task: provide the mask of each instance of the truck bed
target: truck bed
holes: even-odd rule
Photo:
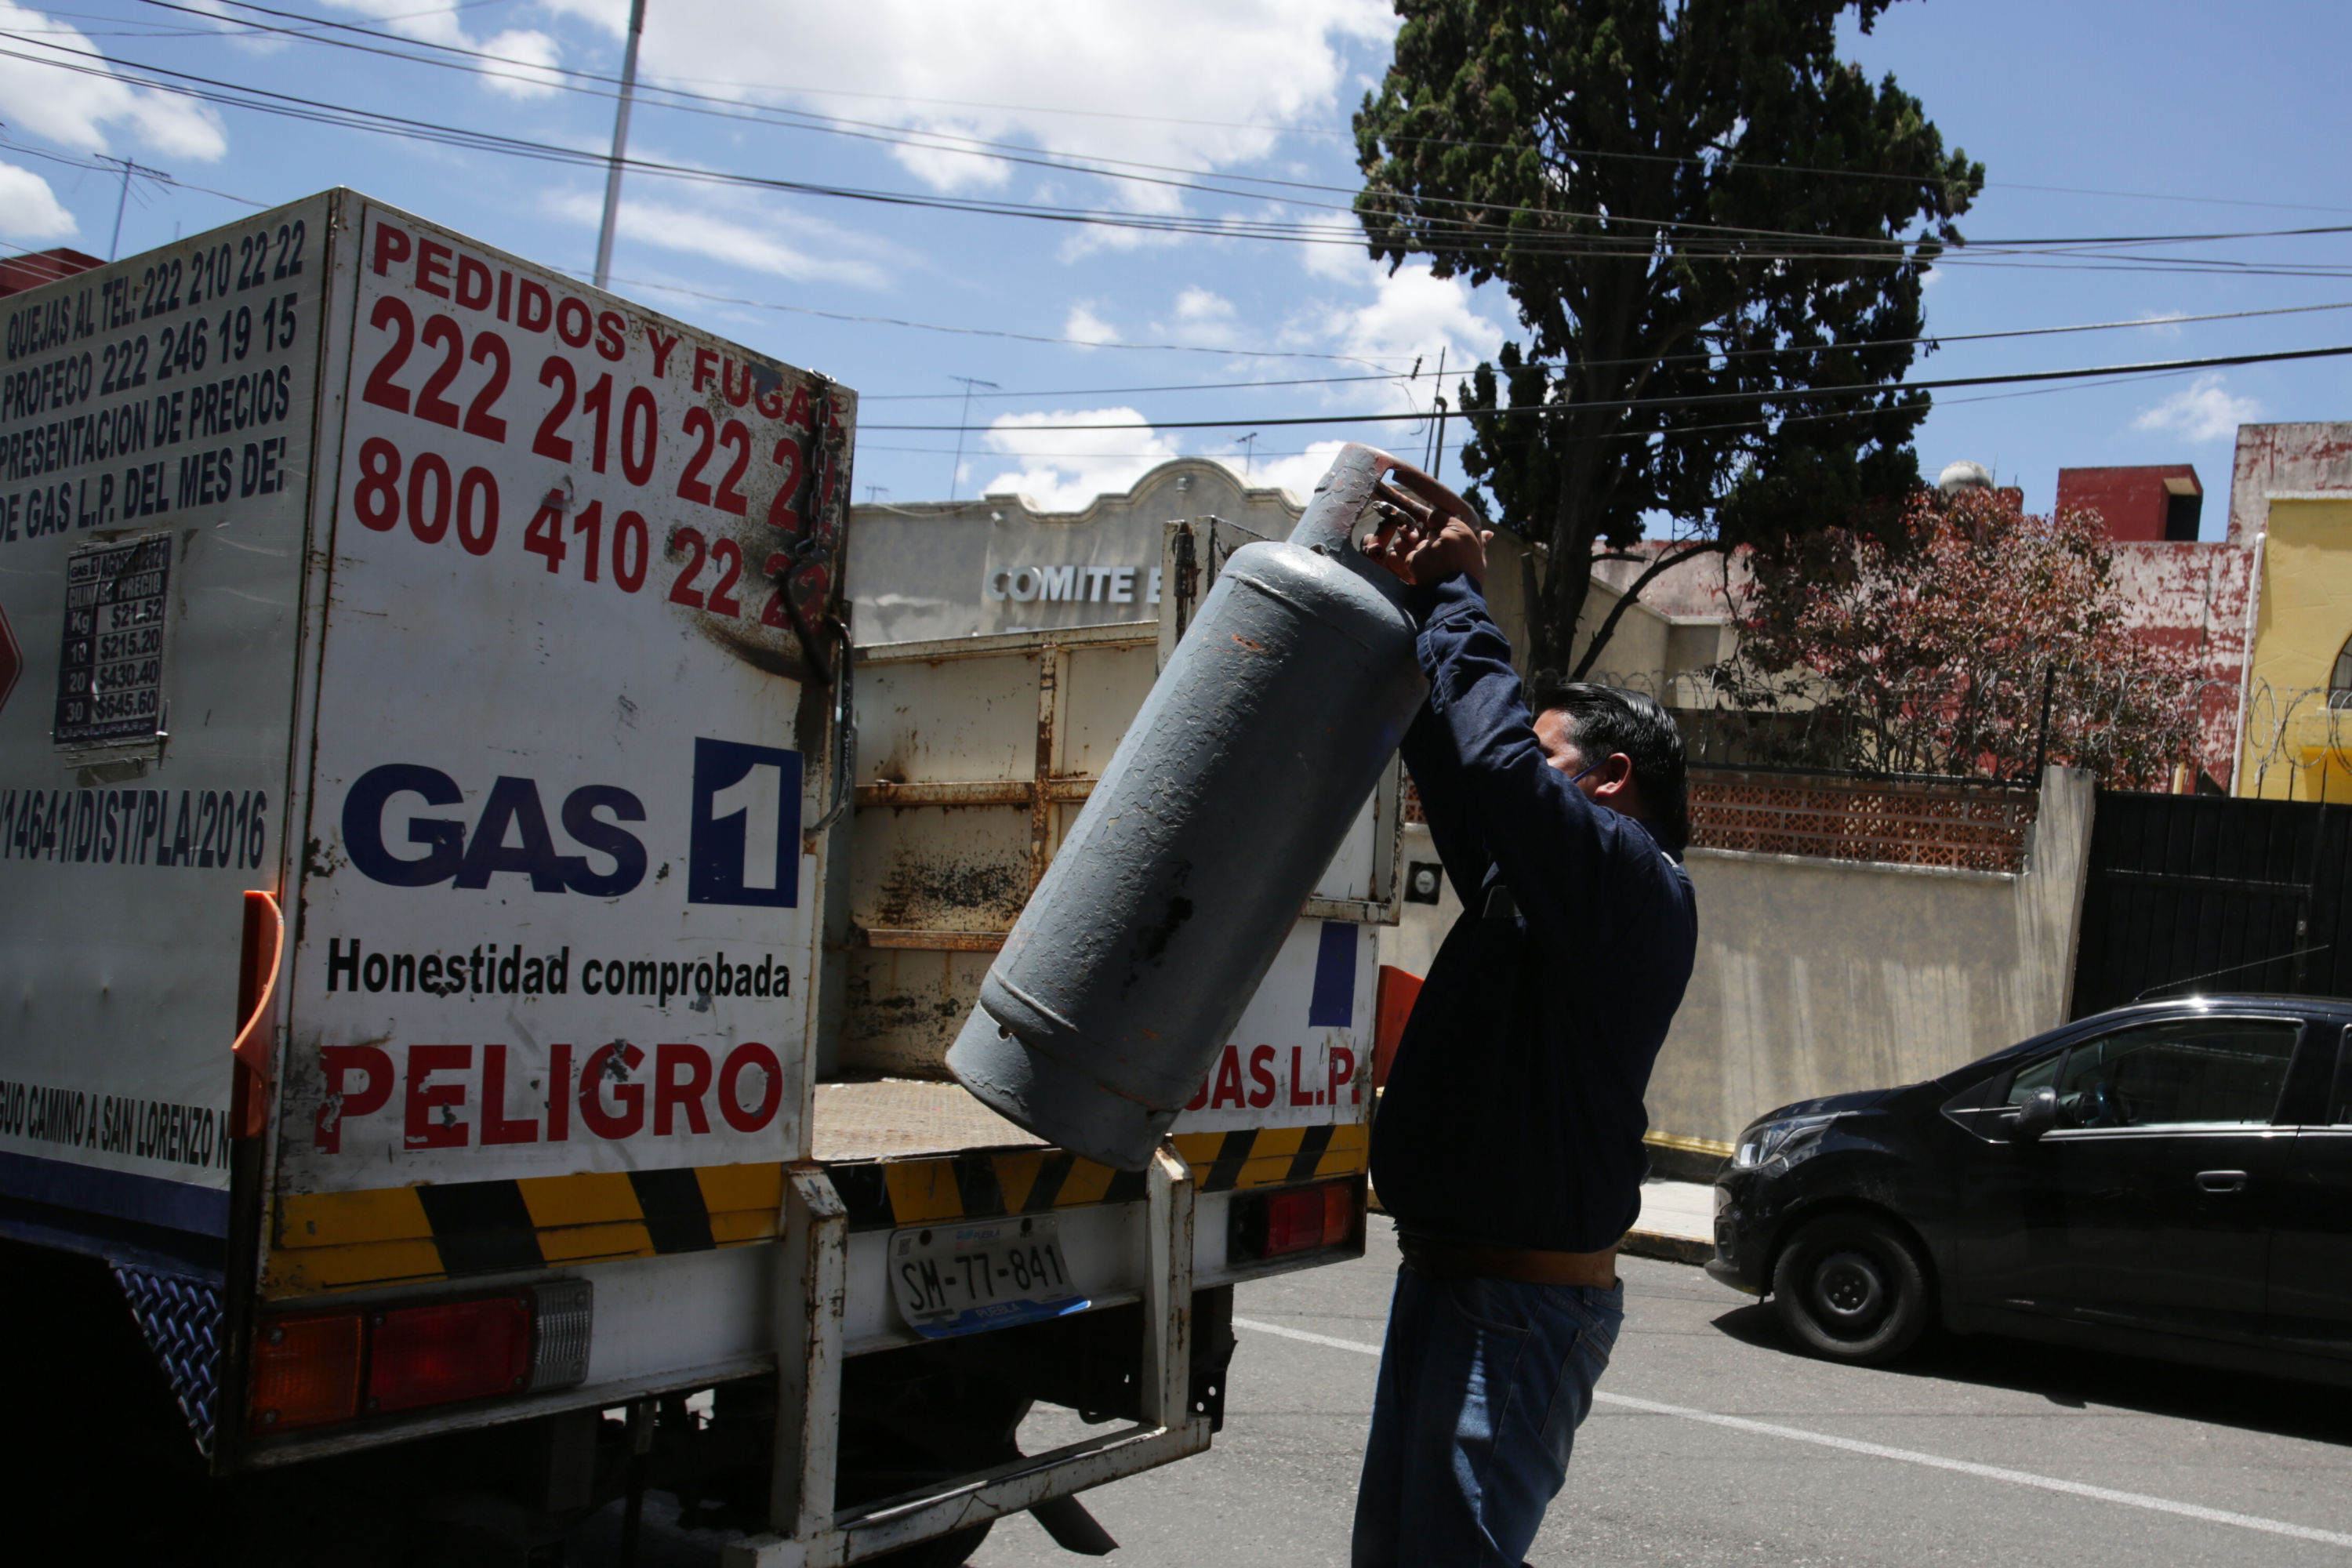
[[[980,1149],[1045,1147],[1045,1142],[996,1114],[956,1083],[882,1078],[872,1081],[820,1083],[814,1089],[814,1156],[821,1162],[887,1159]]]

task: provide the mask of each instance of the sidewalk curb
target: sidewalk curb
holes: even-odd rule
[[[1702,1265],[1714,1258],[1715,1247],[1711,1240],[1636,1229],[1627,1233],[1620,1243],[1619,1250],[1625,1254],[1691,1265]]]

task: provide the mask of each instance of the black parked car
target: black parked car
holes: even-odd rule
[[[1811,1351],[1837,1360],[1876,1363],[1901,1354],[1933,1320],[1960,1332],[1997,1332],[2352,1385],[2352,1000],[2232,994],[2126,1007],[2078,1021],[1923,1084],[1806,1100],[1769,1113],[1747,1129],[1717,1183],[1715,1277],[1746,1292],[1773,1297],[1780,1321]]]

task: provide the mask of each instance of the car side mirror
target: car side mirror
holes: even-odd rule
[[[2042,1087],[2031,1091],[2018,1108],[2013,1126],[2013,1137],[2020,1142],[2033,1142],[2057,1126],[2059,1120],[2059,1101],[2053,1088]]]

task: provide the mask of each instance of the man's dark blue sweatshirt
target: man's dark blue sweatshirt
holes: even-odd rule
[[[1648,1076],[1691,974],[1696,947],[1696,909],[1689,878],[1639,822],[1591,801],[1541,752],[1507,644],[1475,583],[1459,575],[1416,595],[1425,614],[1417,647],[1433,690],[1402,745],[1440,858],[1466,910],[1442,944],[1408,1023],[1375,1118],[1370,1155],[1372,1182],[1383,1205],[1409,1232],[1458,1243],[1591,1253],[1614,1245],[1638,1214]]]

